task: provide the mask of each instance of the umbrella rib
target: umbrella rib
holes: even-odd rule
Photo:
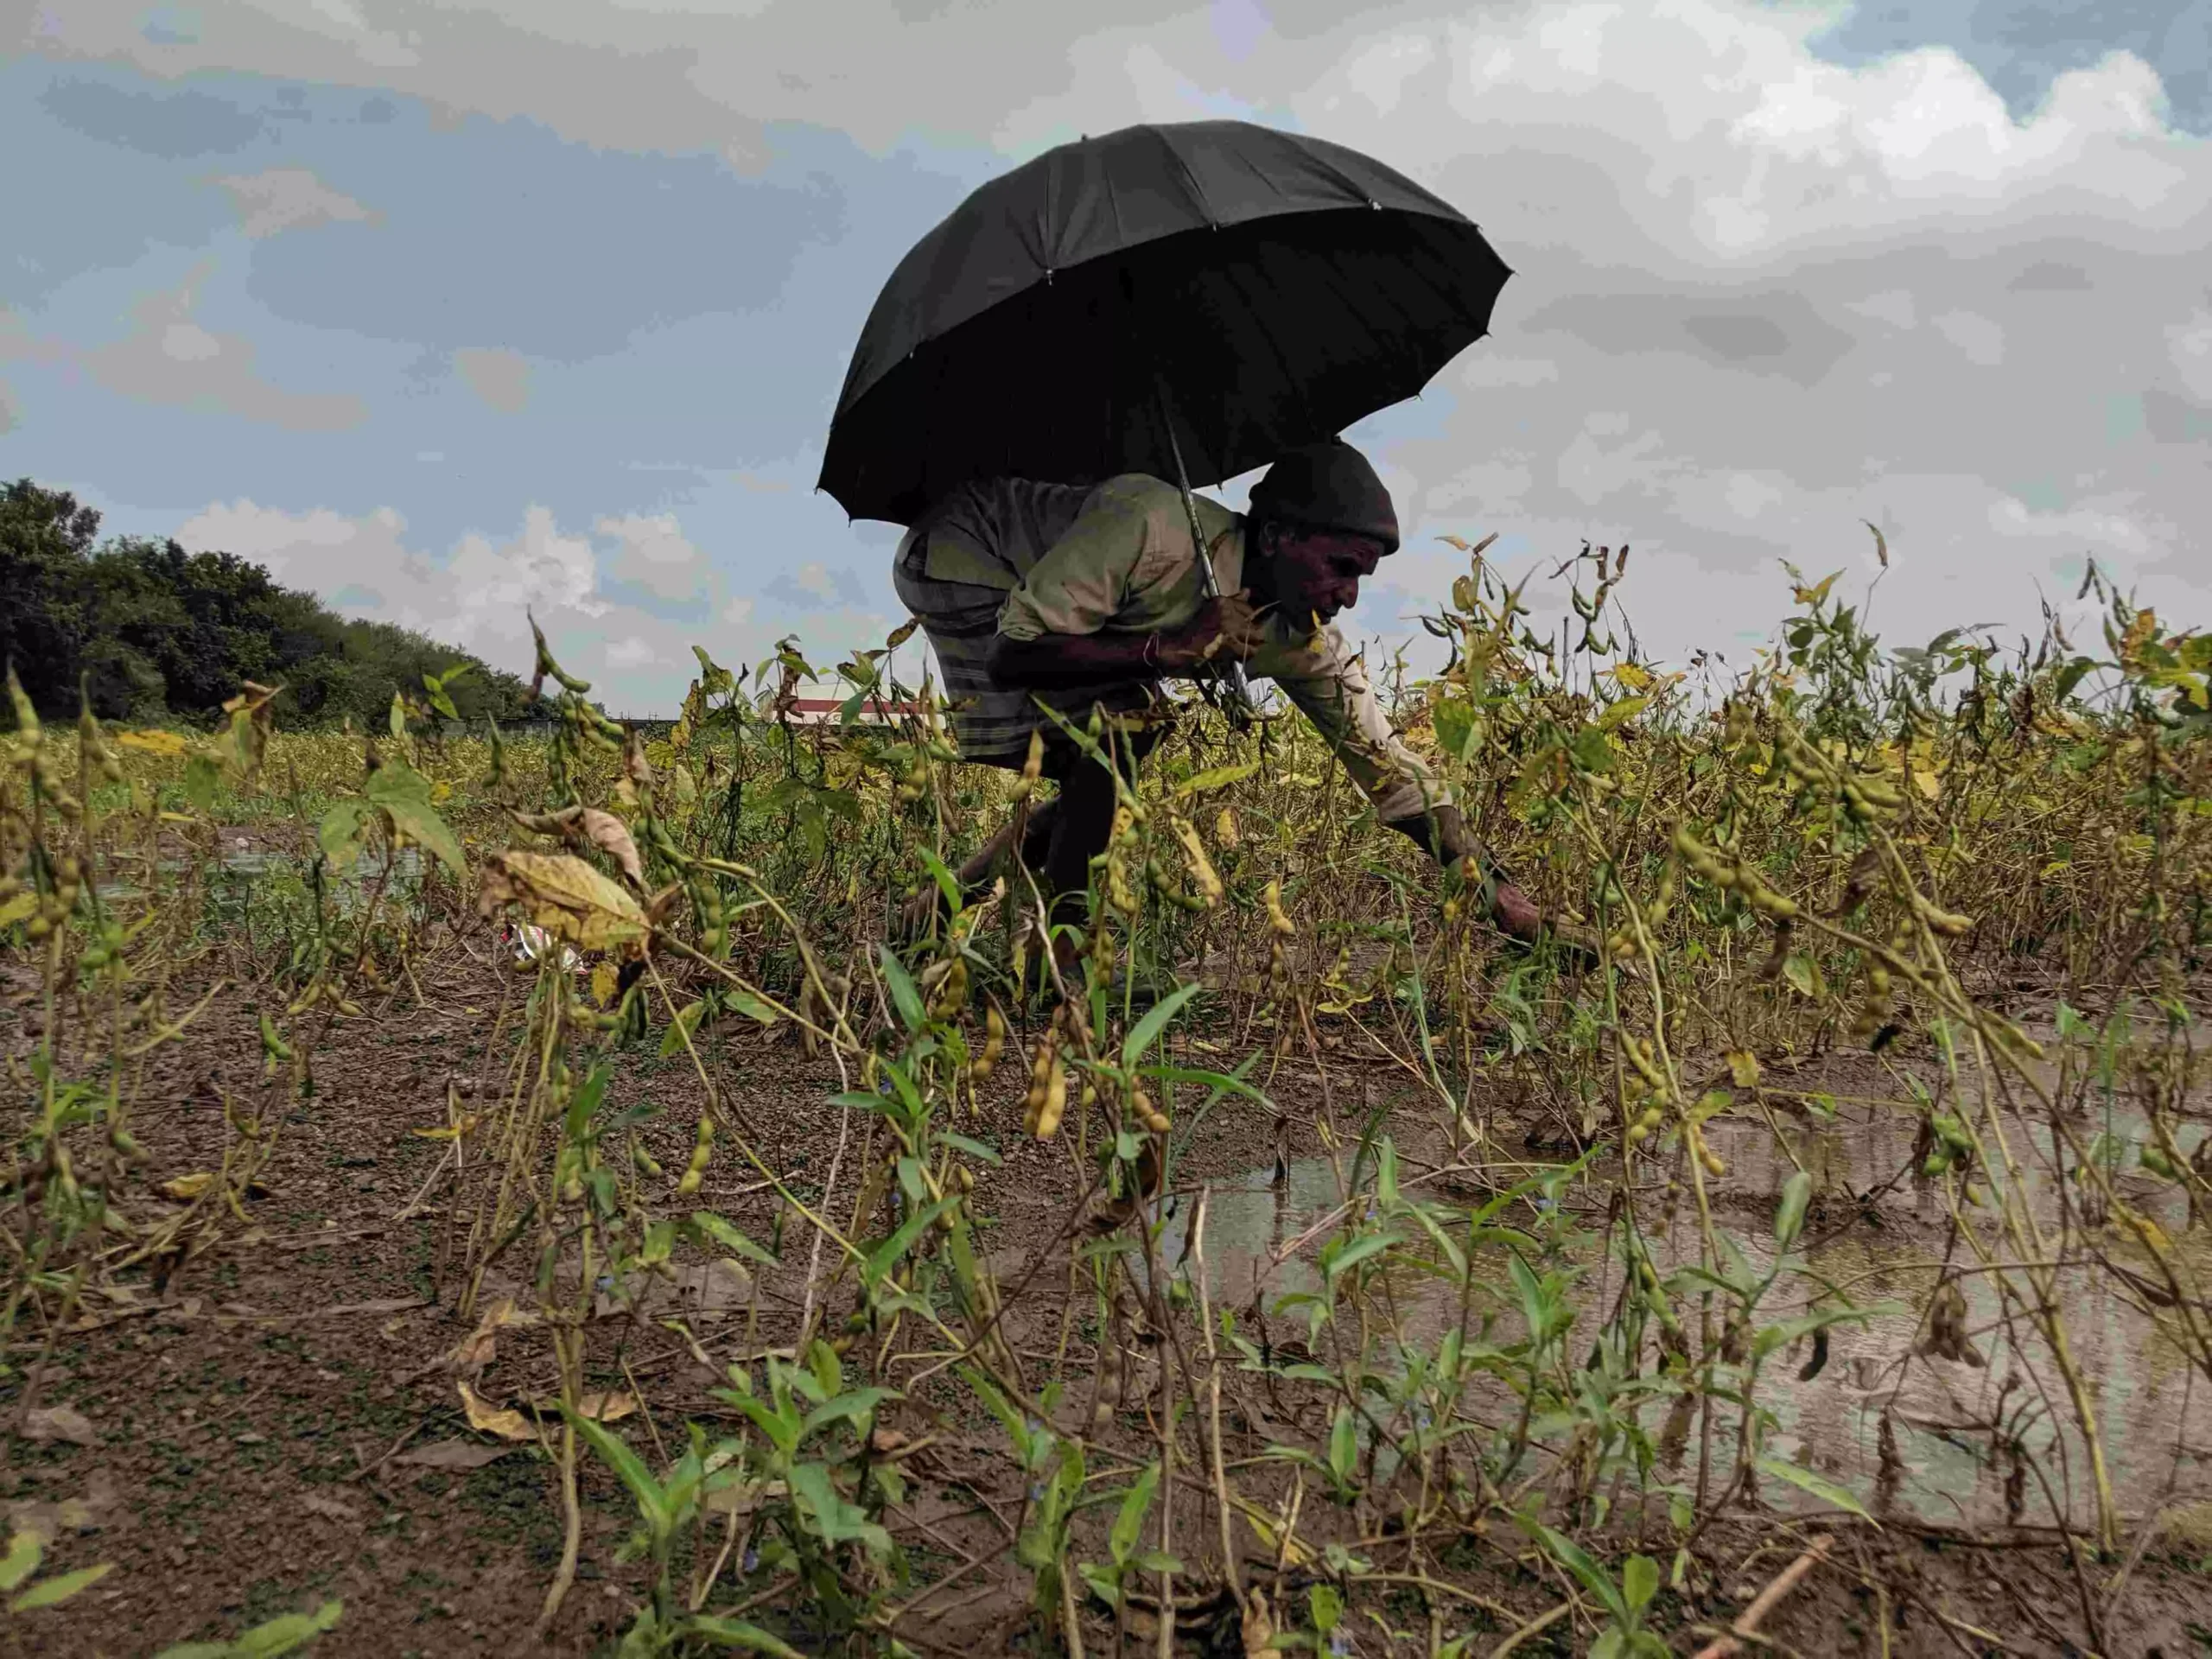
[[[1166,153],[1185,188],[1188,198],[1198,209],[1210,227],[1217,227],[1218,220],[1212,206],[1193,170],[1164,130],[1157,125],[1146,128],[1157,140]]]

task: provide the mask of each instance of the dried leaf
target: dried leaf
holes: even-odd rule
[[[452,1471],[464,1471],[480,1468],[516,1450],[509,1445],[490,1445],[458,1440],[449,1440],[412,1449],[394,1458],[394,1463]]]
[[[503,1328],[528,1326],[537,1323],[537,1314],[518,1310],[512,1299],[502,1299],[483,1313],[474,1332],[446,1356],[445,1364],[453,1372],[475,1376],[496,1357],[496,1332]]]
[[[1276,1631],[1264,1587],[1255,1586],[1249,1593],[1241,1620],[1243,1649],[1247,1659],[1254,1659],[1274,1651],[1270,1644]]]
[[[310,1513],[339,1522],[352,1522],[359,1519],[359,1511],[337,1497],[311,1491],[302,1498],[302,1507]]]
[[[616,1391],[609,1393],[593,1392],[580,1395],[576,1402],[576,1411],[581,1417],[603,1423],[613,1423],[634,1414],[639,1408],[637,1401],[626,1392]],[[537,1402],[538,1411],[550,1416],[558,1415],[560,1403],[555,1398]]]
[[[593,969],[590,979],[590,993],[594,1005],[602,1009],[611,1006],[618,988],[619,974],[613,963],[602,960]]]
[[[26,1414],[22,1431],[23,1438],[33,1442],[62,1441],[86,1447],[97,1446],[100,1442],[92,1423],[73,1408],[64,1405],[36,1408]]]
[[[186,738],[174,732],[157,729],[140,730],[115,734],[115,741],[124,747],[165,758],[174,758],[185,753],[188,746]]]
[[[641,860],[630,831],[621,819],[599,809],[586,807],[582,811],[582,830],[592,843],[614,859],[634,887],[642,891],[645,881]]]
[[[485,863],[479,901],[479,912],[488,917],[509,902],[521,906],[538,928],[588,950],[604,950],[644,939],[649,931],[645,915],[632,895],[582,860],[569,855],[543,855],[512,849],[491,855]]]
[[[536,1442],[539,1437],[533,1425],[518,1412],[510,1408],[495,1408],[483,1400],[465,1380],[456,1383],[471,1428],[516,1442]]]
[[[191,1202],[198,1198],[213,1182],[216,1177],[211,1173],[202,1171],[192,1173],[175,1178],[161,1185],[158,1190],[165,1196],[180,1202]]]

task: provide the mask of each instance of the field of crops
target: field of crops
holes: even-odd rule
[[[1119,816],[1071,976],[1035,943],[1025,871],[963,904],[948,874],[1018,806],[1016,776],[956,765],[941,721],[799,729],[778,709],[816,671],[798,652],[735,674],[702,657],[681,722],[649,741],[606,721],[540,647],[550,735],[457,734],[426,697],[373,733],[287,733],[253,686],[213,735],[18,721],[0,789],[0,1045],[7,1067],[4,1629],[21,1652],[694,1653],[2186,1653],[2212,1648],[2212,1108],[2199,1058],[2212,937],[2212,642],[2109,594],[2101,639],[1888,646],[1828,581],[1799,585],[1771,650],[1735,678],[1632,660],[1618,557],[1590,550],[1570,566],[1576,623],[1543,640],[1476,549],[1431,630],[1449,667],[1395,685],[1400,716],[1521,885],[1605,942],[1596,965],[1500,940],[1470,893],[1387,835],[1294,715],[1244,734],[1184,705]],[[913,648],[820,668],[858,696]],[[931,883],[948,900],[918,930],[899,914]]]

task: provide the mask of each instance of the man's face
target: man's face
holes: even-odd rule
[[[1373,574],[1384,553],[1382,543],[1372,538],[1343,531],[1278,527],[1274,547],[1272,574],[1275,601],[1285,620],[1295,628],[1307,627],[1315,615],[1325,624],[1357,603],[1360,581]]]

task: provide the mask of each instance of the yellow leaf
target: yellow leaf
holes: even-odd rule
[[[198,1198],[215,1181],[214,1174],[207,1172],[194,1172],[175,1178],[162,1184],[158,1190],[165,1196],[180,1202],[190,1202]]]
[[[1916,768],[1912,772],[1913,782],[1927,798],[1932,800],[1939,798],[1942,790],[1941,779],[1937,774],[1931,771]]]
[[[519,905],[536,925],[556,937],[587,950],[603,950],[645,938],[650,928],[643,912],[633,896],[577,856],[510,850],[492,855],[485,863],[479,900],[479,912],[489,916],[507,902]]]
[[[1618,683],[1631,692],[1642,691],[1652,683],[1652,677],[1647,670],[1633,663],[1621,663],[1611,671]]]
[[[580,1416],[604,1423],[619,1421],[634,1414],[639,1408],[636,1400],[626,1392],[616,1391],[607,1393],[592,1392],[581,1395],[576,1402],[576,1411]],[[549,1416],[558,1414],[558,1401],[550,1399],[537,1402],[538,1411]]]
[[[453,1371],[479,1374],[496,1356],[496,1334],[501,1328],[537,1325],[537,1315],[518,1310],[512,1298],[500,1300],[483,1313],[474,1332],[447,1356],[447,1363]]]
[[[184,753],[188,747],[187,740],[179,734],[164,730],[151,729],[143,731],[129,731],[117,734],[115,741],[122,747],[153,755],[172,758]]]
[[[586,807],[581,814],[582,829],[590,841],[613,859],[637,887],[643,887],[645,880],[641,861],[630,831],[622,820],[601,810]]]
[[[1726,1055],[1732,1079],[1737,1087],[1747,1089],[1757,1087],[1760,1077],[1760,1068],[1755,1055],[1746,1050],[1731,1050]]]
[[[465,1380],[456,1384],[471,1428],[512,1441],[531,1442],[538,1440],[537,1431],[521,1414],[511,1408],[494,1408],[484,1401]]]
[[[417,1137],[437,1141],[449,1141],[461,1139],[472,1131],[479,1121],[478,1116],[472,1116],[463,1118],[459,1124],[429,1129],[416,1128],[411,1132]]]
[[[602,960],[594,968],[590,980],[590,992],[594,1004],[602,1009],[609,1006],[614,995],[619,978],[618,972],[612,963]]]
[[[26,892],[0,906],[0,927],[10,926],[34,913],[39,907],[39,898],[35,893]]]

